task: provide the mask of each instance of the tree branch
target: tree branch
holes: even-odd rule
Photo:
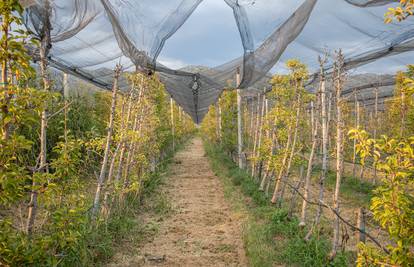
[[[364,234],[387,254],[390,254],[389,250],[387,249],[382,245],[381,245],[379,241],[372,236],[372,235],[352,224],[348,221],[343,218],[339,213],[339,212],[334,209],[327,204],[322,201],[318,202],[311,201],[305,198],[302,194],[297,188],[286,181],[283,182],[287,185],[297,193],[303,200],[312,205],[319,205],[332,211],[335,216],[336,216],[343,222],[354,230],[356,230]]]

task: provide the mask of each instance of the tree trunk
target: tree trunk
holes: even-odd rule
[[[338,52],[337,61],[335,65],[335,69],[334,73],[335,77],[336,101],[336,115],[337,119],[336,132],[336,183],[333,200],[333,209],[339,214],[340,210],[339,203],[339,198],[342,174],[343,154],[343,132],[342,105],[341,95],[342,91],[343,81],[343,72],[342,68],[343,64],[343,58],[341,52]],[[332,245],[332,249],[331,256],[334,257],[337,252],[339,243],[340,229],[340,221],[338,216],[334,216],[333,236]]]
[[[284,155],[277,179],[276,178],[276,182],[272,198],[271,202],[274,204],[276,203],[278,195],[279,190],[280,190],[282,178],[284,173],[284,169],[287,163],[287,162],[289,155],[289,151],[291,143],[292,135],[290,134],[291,130],[291,126],[289,126],[288,129],[288,138],[287,143],[285,149]]]
[[[375,95],[374,120],[374,129],[373,136],[375,140],[377,137],[377,128],[379,124],[378,117],[378,87],[376,87],[375,90]],[[377,168],[375,164],[374,166],[374,173],[373,182],[374,186],[376,184],[377,176]]]
[[[290,174],[291,165],[295,154],[296,146],[298,135],[299,124],[301,107],[301,96],[298,90],[297,95],[297,101],[296,106],[297,104],[296,111],[295,125],[294,136],[291,151],[288,162],[286,170],[283,176],[282,177],[282,190],[278,197],[277,202],[280,204],[283,199],[284,194],[286,186],[286,181],[288,178]]]
[[[400,134],[401,138],[403,138],[405,133],[406,119],[406,112],[405,97],[405,93],[403,92],[401,92],[401,125]]]
[[[306,201],[310,199],[310,196],[309,192],[312,172],[313,166],[313,162],[317,145],[318,125],[318,124],[315,119],[315,111],[314,104],[315,103],[311,102],[311,114],[312,136],[312,145],[308,163],[305,181],[304,195],[304,199],[302,203],[302,208],[301,215],[300,226],[306,226],[307,208],[308,202]]]
[[[360,106],[359,102],[357,98],[356,92],[354,92],[355,102],[355,128],[358,129],[359,129],[360,119]],[[354,139],[353,144],[353,177],[356,177],[356,164],[357,166],[356,159],[356,139]]]
[[[238,165],[240,169],[244,169],[243,162],[243,139],[242,118],[242,100],[241,93],[240,89],[237,89],[237,118],[238,140],[237,145],[238,161]],[[240,70],[238,67],[236,74],[236,82],[237,88],[239,87],[240,83]]]
[[[220,104],[220,100],[219,99],[218,106],[218,125],[219,141],[221,145],[222,142],[222,113]]]
[[[254,159],[251,168],[251,174],[254,179],[255,176],[255,171],[257,159],[256,156],[257,145],[259,132],[260,122],[260,108],[261,98],[259,92],[257,95],[257,96],[256,119],[254,137],[253,152],[253,155]]]
[[[102,162],[101,168],[96,191],[94,201],[92,212],[92,216],[95,217],[99,207],[100,198],[100,194],[102,190],[104,184],[106,173],[107,165],[112,139],[114,125],[114,121],[116,109],[116,105],[118,85],[118,81],[121,71],[121,66],[117,65],[114,72],[114,81],[112,90],[111,111],[109,120],[108,125],[106,143],[104,151],[104,156]]]
[[[174,102],[172,97],[170,97],[170,105],[171,121],[171,127],[172,141],[172,145],[173,153],[175,150],[175,130],[174,113]]]
[[[143,123],[142,121],[144,117],[145,111],[145,106],[140,107],[144,96],[144,81],[142,78],[141,83],[141,88],[139,94],[137,103],[138,111],[137,111],[132,130],[133,132],[142,134],[141,128]],[[133,160],[133,156],[135,153],[137,144],[132,139],[129,146],[130,150],[128,152],[127,159],[127,163],[125,169],[123,187],[125,190],[129,184],[129,174],[130,170]],[[121,195],[121,201],[123,198],[123,192]]]
[[[65,145],[67,145],[68,141],[67,129],[67,125],[68,107],[69,89],[68,78],[68,74],[64,73],[63,76],[63,87],[64,105],[64,135]]]
[[[268,174],[270,170],[270,166],[272,157],[272,148],[270,148],[268,159],[264,159],[263,162],[265,166],[265,170],[261,178],[260,186],[259,187],[259,191],[264,191],[265,182],[267,178]],[[274,133],[270,133],[270,126],[269,124],[265,132],[265,135],[269,140],[273,134]],[[267,123],[269,123],[269,121],[267,118]]]
[[[1,89],[4,93],[4,101],[1,105],[2,115],[3,117],[7,117],[9,113],[9,103],[11,97],[9,93],[8,74],[8,66],[9,62],[6,59],[2,61],[2,66],[1,79],[2,77]],[[2,36],[5,36],[4,41],[1,48],[4,52],[9,50],[8,40],[10,25],[10,21],[8,17],[4,17],[2,25]],[[8,140],[10,135],[10,122],[3,122],[2,129],[2,140]]]
[[[266,119],[269,112],[268,100],[266,97],[264,100],[264,114],[262,118],[261,132],[259,138],[260,146],[259,144],[258,151],[258,158],[260,158],[261,154],[261,150],[263,141],[262,140],[264,135],[263,131],[263,127]],[[260,159],[259,164],[259,168],[258,175],[256,180],[260,180],[262,176],[263,172],[264,161]]]
[[[252,148],[254,140],[255,127],[254,122],[255,124],[254,107],[254,102],[252,99],[250,107],[250,127],[248,135],[249,141],[249,151],[251,156],[255,155],[252,152]],[[252,160],[251,163],[253,162]]]
[[[125,156],[125,155],[127,148],[127,138],[126,134],[128,131],[130,127],[130,121],[132,109],[132,106],[134,101],[133,96],[134,92],[134,88],[131,88],[130,95],[129,93],[128,100],[128,104],[127,115],[125,121],[125,122],[122,128],[124,128],[121,134],[120,143],[121,141],[121,147],[119,159],[117,172],[115,177],[115,181],[118,182],[120,181],[123,171]],[[123,119],[122,117],[121,120]]]
[[[272,157],[274,154],[274,149],[276,137],[275,130],[272,126],[271,140],[271,144],[269,160],[267,162],[265,174],[263,176],[259,187],[259,191],[265,191],[265,186],[270,182],[268,178],[270,178],[269,174],[270,170],[270,166],[272,158]],[[274,126],[276,123],[276,116],[274,120]]]
[[[135,153],[136,143],[133,141],[131,141],[129,145],[129,149],[124,173],[124,180],[123,187],[126,189],[129,183],[129,174],[131,166],[132,160],[133,160],[133,156]],[[133,132],[137,132],[138,128],[139,118],[139,114],[136,114],[135,120],[134,121]]]
[[[113,174],[115,167],[115,163],[119,153],[121,146],[121,142],[119,142],[112,156],[110,165],[107,178],[105,189],[104,199],[103,202],[102,213],[107,216],[108,216],[109,212],[109,208],[108,201],[110,193],[110,185],[112,181]]]
[[[331,167],[330,152],[332,145],[331,147],[331,142],[332,138],[330,136],[331,127],[332,117],[332,105],[333,99],[331,90],[329,90],[329,92],[327,95],[327,109],[327,127],[326,125],[327,131],[328,140],[327,147],[327,171],[329,171]]]
[[[289,211],[288,216],[290,218],[292,217],[295,209],[297,197],[297,190],[298,192],[303,182],[304,174],[304,167],[302,164],[300,167],[299,175],[299,179],[296,186],[295,185],[295,189],[292,189],[291,196]]]
[[[50,23],[49,16],[45,16],[44,23],[42,30],[43,35],[41,39],[40,52],[40,69],[43,83],[43,87],[44,91],[50,91],[50,85],[49,80],[47,74],[47,58],[50,50],[50,46],[51,42],[50,35],[51,26]],[[43,173],[47,172],[47,128],[47,101],[41,114],[40,141],[40,165],[38,169],[39,172]],[[33,176],[32,185],[32,190],[30,198],[29,208],[28,210],[27,227],[26,229],[28,234],[31,235],[33,231],[35,221],[37,212],[37,199],[38,193],[36,187],[38,186],[36,181]],[[46,1],[45,6],[46,10],[49,11],[48,1]]]
[[[221,143],[221,129],[220,125],[221,117],[220,105],[218,101],[215,105],[216,111],[216,136],[218,143]]]
[[[109,203],[108,201],[110,193],[110,184],[111,184],[115,169],[116,161],[120,152],[123,143],[121,137],[121,139],[118,143],[114,152],[113,152],[110,165],[106,182],[105,183],[105,191],[103,205],[102,209],[102,213],[107,216],[109,215]],[[121,122],[121,125],[119,131],[123,134],[125,131],[125,120],[123,119],[125,114],[125,105],[127,102],[129,100],[124,98],[126,97],[122,97],[121,110],[120,118]]]
[[[261,164],[260,160],[261,152],[260,153],[262,143],[263,125],[266,109],[266,104],[267,100],[266,99],[266,95],[263,95],[261,110],[260,115],[259,113],[259,118],[258,122],[259,124],[257,136],[257,137],[256,158],[257,164],[253,170],[253,172],[252,176],[255,177],[256,169],[257,168],[259,167],[260,169]],[[260,178],[261,174],[260,170],[259,173],[260,174],[258,178]]]
[[[319,203],[316,215],[315,222],[315,226],[319,225],[320,218],[322,213],[322,207],[321,203],[324,198],[324,186],[326,177],[327,169],[327,153],[328,155],[327,146],[328,137],[327,135],[328,131],[327,130],[327,122],[326,99],[326,90],[325,77],[323,72],[323,68],[321,66],[321,74],[320,93],[321,101],[320,99],[321,111],[322,137],[322,167],[321,174],[319,182],[319,192],[318,203]]]

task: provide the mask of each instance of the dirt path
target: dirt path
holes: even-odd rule
[[[215,176],[211,169],[200,138],[195,138],[185,149],[177,154],[171,167],[170,177],[166,178],[165,184],[162,189],[165,193],[167,201],[172,205],[172,213],[159,223],[159,228],[153,240],[148,242],[138,249],[140,255],[140,260],[131,262],[124,258],[120,264],[111,264],[110,266],[213,266],[247,266],[241,234],[241,222],[224,198],[224,193],[219,178]],[[146,223],[157,219],[150,214],[145,219]]]

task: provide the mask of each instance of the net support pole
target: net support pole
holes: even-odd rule
[[[357,98],[356,91],[354,91],[354,98],[355,122],[355,128],[357,128],[358,130],[359,124],[359,103]],[[356,177],[356,143],[357,145],[356,139],[354,139],[353,144],[353,157],[352,161],[353,165],[353,169],[352,173],[353,177]]]
[[[63,73],[63,95],[66,100],[69,96],[69,88],[68,79],[68,75],[67,73]]]
[[[374,111],[374,121],[373,125],[374,129],[373,134],[373,138],[376,139],[377,137],[377,131],[379,123],[378,116],[378,87],[376,87],[375,90],[375,101],[374,106],[375,104]],[[377,167],[378,166],[374,165],[374,173],[373,182],[374,186],[376,184],[377,176]]]
[[[68,75],[67,73],[63,73],[63,87],[64,105],[64,135],[65,143],[66,145],[68,140],[67,131],[67,126],[68,108],[69,89],[68,79]]]
[[[237,68],[236,74],[237,98],[237,120],[238,128],[237,126],[238,132],[238,164],[239,168],[243,169],[244,168],[243,163],[243,159],[242,155],[243,151],[243,142],[242,115],[242,102],[241,93],[239,87],[241,79],[240,78],[240,68]]]
[[[111,103],[110,115],[108,124],[107,129],[107,135],[105,144],[104,155],[102,161],[100,173],[98,180],[97,187],[93,204],[92,213],[92,217],[94,221],[97,215],[98,209],[100,205],[100,195],[103,188],[106,176],[107,167],[111,146],[113,139],[114,126],[115,120],[117,100],[118,89],[118,84],[122,69],[120,65],[117,65],[114,71],[113,86],[112,92]]]
[[[365,212],[364,208],[359,208],[357,214],[357,226],[358,228],[363,230],[363,232],[359,231],[357,233],[357,238],[359,241],[360,242],[365,243],[366,241],[365,228],[366,223],[365,220]]]

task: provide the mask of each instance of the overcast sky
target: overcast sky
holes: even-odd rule
[[[288,59],[296,58],[307,64],[312,72],[317,68],[317,56],[326,51],[332,54],[334,50],[342,48],[347,58],[356,57],[364,53],[390,46],[394,39],[406,31],[414,29],[413,18],[401,24],[384,25],[383,16],[388,6],[369,8],[360,8],[350,5],[344,0],[318,0],[309,21],[297,39],[289,46],[271,72],[285,72],[284,62]],[[158,60],[174,70],[189,65],[217,66],[243,55],[242,43],[232,9],[222,0],[203,0],[201,3],[177,32],[167,40]],[[113,35],[113,28],[102,11],[98,18],[75,36],[65,41],[54,44],[53,49],[54,56],[76,67],[87,68],[113,68],[122,54]],[[160,26],[181,1],[175,0],[125,0],[110,0],[115,8],[122,6],[118,11],[121,24],[138,48],[144,50],[151,46],[156,34],[160,30]],[[238,0],[246,8],[246,18],[250,26],[255,48],[261,45],[265,39],[291,16],[305,0]],[[414,52],[408,52],[395,56],[387,57],[359,68],[353,72],[367,72],[390,73],[403,69],[405,65],[414,62]],[[62,7],[68,14],[67,0],[55,0],[62,2]],[[59,13],[58,22],[64,24],[65,18]],[[414,36],[412,32],[407,36]]]
[[[317,55],[324,50],[331,52],[339,48],[343,49],[348,56],[355,56],[368,51],[389,45],[393,37],[401,33],[402,25],[383,25],[383,14],[387,11],[387,6],[371,8],[358,8],[350,5],[343,0],[319,0],[307,25],[297,40],[290,45],[273,71],[284,72],[284,60],[291,58],[297,58],[309,64],[311,68],[316,66]],[[222,0],[204,0],[181,28],[167,42],[159,58],[160,61],[170,67],[177,68],[189,65],[204,65],[212,67],[226,62],[239,56],[243,53],[240,37],[231,8]],[[253,30],[258,35],[256,46],[274,29],[286,20],[304,0],[257,0],[252,7],[257,6],[248,14]],[[359,68],[357,72],[394,72],[405,67],[404,65],[414,62],[414,54],[411,52],[386,58]],[[406,22],[404,26],[413,28],[412,22]],[[266,5],[267,9],[261,9]]]

